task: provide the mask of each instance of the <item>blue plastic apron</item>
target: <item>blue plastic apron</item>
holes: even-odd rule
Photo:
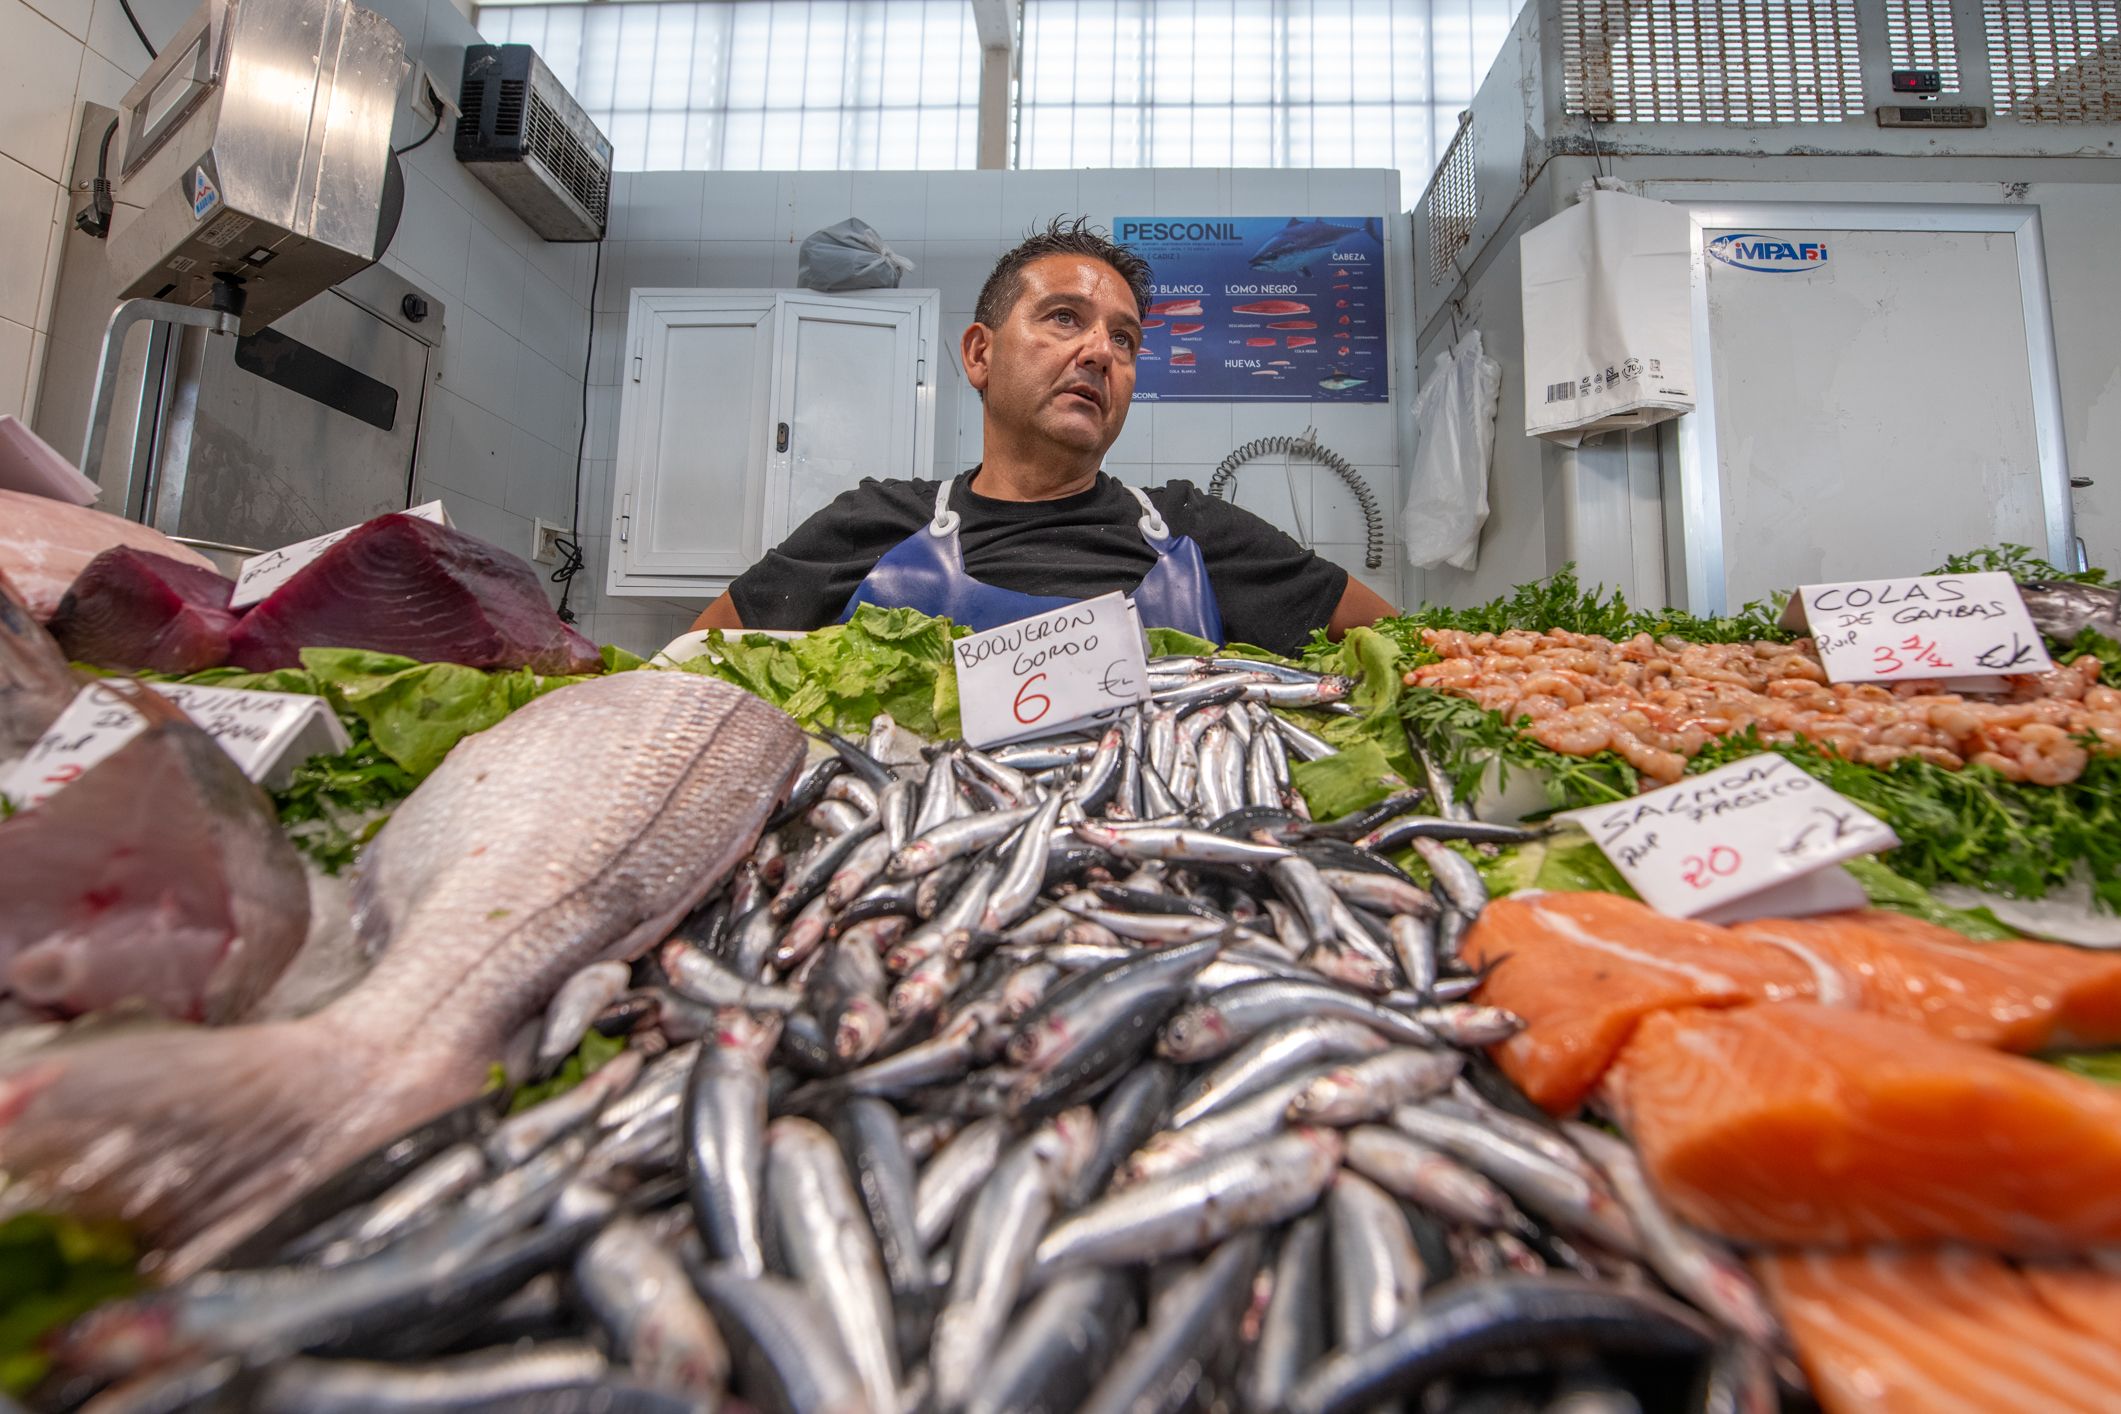
[[[1065,597],[1033,595],[976,581],[966,572],[958,531],[961,517],[948,506],[953,480],[939,486],[933,520],[884,554],[851,596],[838,621],[846,622],[861,603],[873,603],[883,607],[911,607],[982,631],[1079,601]],[[1130,595],[1143,627],[1173,628],[1219,644],[1224,641],[1219,607],[1198,546],[1188,535],[1173,535],[1147,496],[1139,488],[1127,487],[1145,511],[1137,524],[1157,561]]]

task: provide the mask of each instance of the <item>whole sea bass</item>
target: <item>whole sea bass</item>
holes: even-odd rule
[[[0,1209],[48,1204],[125,1218],[170,1252],[166,1273],[193,1270],[257,1227],[288,1200],[371,1148],[480,1093],[511,1034],[537,1015],[565,979],[599,958],[629,958],[662,939],[748,852],[800,766],[805,740],[793,720],[749,693],[699,675],[634,671],[558,689],[460,745],[389,821],[364,854],[356,886],[356,929],[380,959],[361,984],[318,1013],[298,1020],[216,1030],[115,1035],[36,1054],[0,1076]]]

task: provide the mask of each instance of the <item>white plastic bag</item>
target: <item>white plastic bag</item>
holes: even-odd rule
[[[1492,456],[1502,374],[1500,364],[1484,355],[1479,330],[1473,330],[1435,360],[1433,371],[1416,396],[1414,415],[1417,442],[1401,536],[1410,562],[1417,568],[1451,567],[1465,571],[1476,568],[1480,533],[1488,512],[1487,486]]]
[[[1597,188],[1583,200],[1523,234],[1520,241],[1524,342],[1526,433],[1570,446],[1610,431],[1647,427],[1694,409],[1689,218],[1682,208],[1616,191]]]
[[[852,218],[812,233],[802,241],[799,249],[798,286],[806,289],[829,292],[898,287],[904,274],[916,268],[913,262],[891,250],[875,230],[858,218]]]

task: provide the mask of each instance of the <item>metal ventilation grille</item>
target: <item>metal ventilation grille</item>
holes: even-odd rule
[[[570,129],[563,125],[541,94],[532,89],[528,96],[528,129],[524,150],[537,158],[602,227],[608,221],[609,175]]]
[[[1896,70],[1931,70],[1941,75],[1941,92],[1960,93],[1960,80],[1950,0],[1887,0],[1886,18],[1892,68]]]
[[[456,130],[459,141],[473,144],[477,143],[484,96],[484,78],[466,80],[460,87],[459,115]]]
[[[503,78],[500,82],[500,95],[496,110],[494,133],[496,139],[515,137],[521,135],[527,86],[524,80]]]
[[[1995,111],[2029,122],[2102,123],[2121,121],[2121,0],[1983,0]]]
[[[1475,130],[1470,123],[1462,123],[1431,182],[1429,209],[1429,277],[1431,285],[1444,283],[1452,277],[1455,255],[1470,243],[1478,211],[1478,190],[1476,176]]]
[[[1561,0],[1566,111],[1603,122],[1839,122],[1863,112],[1855,0]]]

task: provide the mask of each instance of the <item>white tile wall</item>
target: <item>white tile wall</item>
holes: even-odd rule
[[[918,265],[906,285],[942,291],[944,359],[939,361],[934,475],[953,474],[979,459],[981,406],[958,366],[956,344],[993,262],[1025,230],[1058,214],[1083,214],[1104,225],[1116,216],[1159,213],[1195,215],[1383,214],[1400,209],[1396,171],[1116,170],[1112,171],[630,174],[615,184],[613,226],[597,308],[583,524],[600,532],[608,525],[626,303],[631,288],[692,283],[725,288],[793,287],[799,239],[820,226],[858,215]],[[1237,477],[1237,503],[1296,533],[1394,600],[1401,456],[1392,404],[1135,404],[1106,464],[1115,477],[1143,487],[1183,478],[1205,487],[1218,461],[1243,442],[1268,434],[1297,435],[1314,425],[1320,441],[1354,464],[1376,492],[1387,530],[1386,561],[1376,573],[1364,570],[1365,530],[1354,497],[1331,470],[1300,460],[1293,469],[1294,500],[1279,457],[1251,462]],[[687,617],[700,606],[653,599],[606,600],[595,590],[595,622],[631,634]],[[594,584],[601,586],[608,545],[592,535]]]

